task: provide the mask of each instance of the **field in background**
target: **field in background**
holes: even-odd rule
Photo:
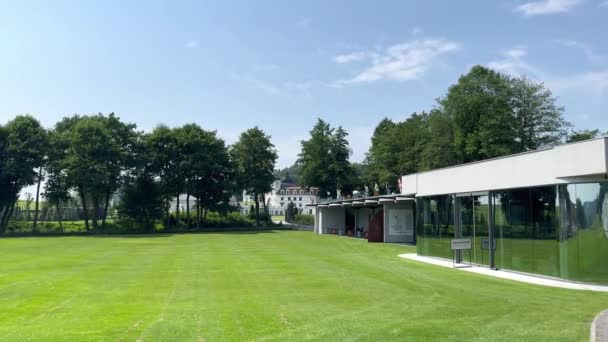
[[[451,339],[456,341],[471,340],[587,340],[590,322],[595,315],[608,306],[608,294],[549,288],[495,279],[397,258],[398,253],[415,252],[413,247],[384,244],[370,244],[363,240],[332,236],[320,236],[307,232],[277,231],[171,235],[11,238],[0,239],[3,261],[0,266],[0,340],[127,340],[201,341],[234,340],[369,340],[373,341]]]

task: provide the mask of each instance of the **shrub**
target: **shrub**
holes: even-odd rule
[[[293,222],[298,224],[307,225],[314,225],[314,215],[302,214],[296,214],[295,216],[294,214],[294,218]]]
[[[143,175],[139,177],[123,186],[120,201],[117,207],[118,218],[121,226],[127,230],[142,231],[153,231],[156,222],[162,218],[163,214],[163,206],[162,193],[158,184],[151,177]]]

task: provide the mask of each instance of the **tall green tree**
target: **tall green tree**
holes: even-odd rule
[[[563,117],[564,108],[557,105],[557,100],[547,88],[542,84],[523,77],[513,78],[482,66],[474,66],[470,72],[459,78],[458,82],[450,87],[447,95],[439,101],[440,107],[453,121],[454,146],[460,162],[469,162],[533,150],[562,143],[570,125]]]
[[[571,125],[563,118],[564,107],[558,106],[557,101],[549,89],[545,88],[543,84],[530,80],[524,76],[522,77],[510,79],[510,101],[511,115],[510,122],[514,125],[516,147],[515,152],[522,152],[539,149],[544,147],[556,145],[563,142],[567,134],[567,130]]]
[[[397,191],[398,177],[404,174],[412,173],[418,171],[424,145],[427,141],[426,132],[427,113],[418,114],[414,112],[411,116],[402,122],[395,123],[386,118],[379,123],[374,132],[372,139],[372,144],[366,156],[367,171],[366,182],[370,188],[376,184],[378,184],[387,191]]]
[[[67,171],[63,169],[61,162],[64,158],[65,151],[62,147],[61,137],[54,131],[51,131],[49,134],[49,144],[47,148],[48,161],[45,166],[47,172],[46,181],[44,187],[44,196],[48,204],[55,208],[56,214],[61,229],[63,232],[63,224],[62,207],[68,203],[71,199],[70,192],[70,185],[67,174]]]
[[[136,144],[136,138],[135,125],[122,122],[112,113],[107,116],[101,114],[90,116],[74,116],[66,118],[56,125],[55,132],[58,136],[59,142],[64,151],[61,167],[66,172],[70,185],[78,191],[83,209],[86,230],[98,229],[100,218],[103,225],[107,214],[109,200],[119,187],[122,177],[132,164],[133,149]],[[89,226],[89,217],[92,222]]]
[[[181,156],[179,164],[180,173],[186,182],[185,187],[187,194],[187,217],[190,218],[189,199],[191,193],[196,199],[196,223],[198,228],[205,221],[207,213],[211,210],[217,208],[228,201],[233,189],[232,183],[233,179],[233,166],[230,160],[229,153],[224,141],[216,136],[216,132],[207,131],[195,124],[188,124],[178,129],[178,146]]]
[[[299,182],[304,186],[314,186],[319,188],[319,195],[324,198],[329,196],[334,198],[337,194],[337,189],[345,193],[352,191],[353,187],[356,182],[356,173],[349,160],[351,153],[347,139],[347,132],[341,127],[334,129],[326,122],[319,118],[318,121],[310,132],[310,139],[301,141],[301,153],[299,154],[297,163],[301,168]]]
[[[253,194],[255,203],[256,224],[260,226],[259,201],[262,195],[270,191],[275,177],[274,173],[277,156],[276,151],[269,135],[268,135],[256,126],[246,131],[241,134],[238,141],[232,146],[231,153],[240,187],[249,193]]]
[[[453,141],[455,137],[454,132],[453,118],[447,112],[439,108],[431,110],[426,121],[426,139],[423,145],[420,157],[419,171],[425,171],[455,165],[461,163]]]
[[[0,188],[2,202],[0,204],[0,233],[4,232],[11,216],[18,198],[19,193],[23,188],[34,184],[39,176],[39,171],[44,159],[45,141],[46,136],[45,131],[38,121],[29,115],[19,116],[8,122],[0,132],[0,153],[4,155],[0,163],[0,180],[3,184]]]
[[[515,140],[516,132],[512,124],[513,116],[510,99],[511,91],[510,80],[507,76],[490,69],[480,66],[474,66],[469,73],[460,77],[457,83],[450,87],[446,96],[440,100],[440,106],[454,119],[454,146],[461,162],[470,162],[510,154],[519,151]]]
[[[177,134],[174,130],[164,125],[159,125],[150,133],[144,137],[145,143],[149,152],[150,160],[150,167],[153,174],[159,178],[161,191],[163,195],[165,218],[165,227],[170,228],[170,218],[169,214],[170,208],[170,201],[179,191],[182,180],[178,172],[179,166],[179,146]]]

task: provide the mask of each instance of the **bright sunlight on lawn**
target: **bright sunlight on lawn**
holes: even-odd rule
[[[342,237],[314,235],[310,232],[269,231],[255,232],[145,236],[93,237],[3,238],[0,242],[3,260],[0,266],[0,340],[105,340],[109,341],[162,340],[166,341],[269,340],[368,340],[372,341],[450,339],[457,341],[474,340],[587,340],[592,318],[608,304],[608,294],[556,289],[500,280],[401,259],[396,254],[415,251],[413,247],[384,244],[369,244],[365,241]]]

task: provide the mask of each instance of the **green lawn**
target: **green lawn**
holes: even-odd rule
[[[396,254],[415,251],[413,247],[384,244],[369,244],[365,241],[333,236],[318,236],[308,232],[271,231],[262,232],[114,237],[0,238],[2,261],[0,265],[0,341],[29,340],[185,341],[250,340],[318,340],[322,341],[367,340],[372,341],[435,340],[534,340],[587,340],[590,322],[599,311],[608,307],[608,294],[548,288],[496,279],[398,258]]]

